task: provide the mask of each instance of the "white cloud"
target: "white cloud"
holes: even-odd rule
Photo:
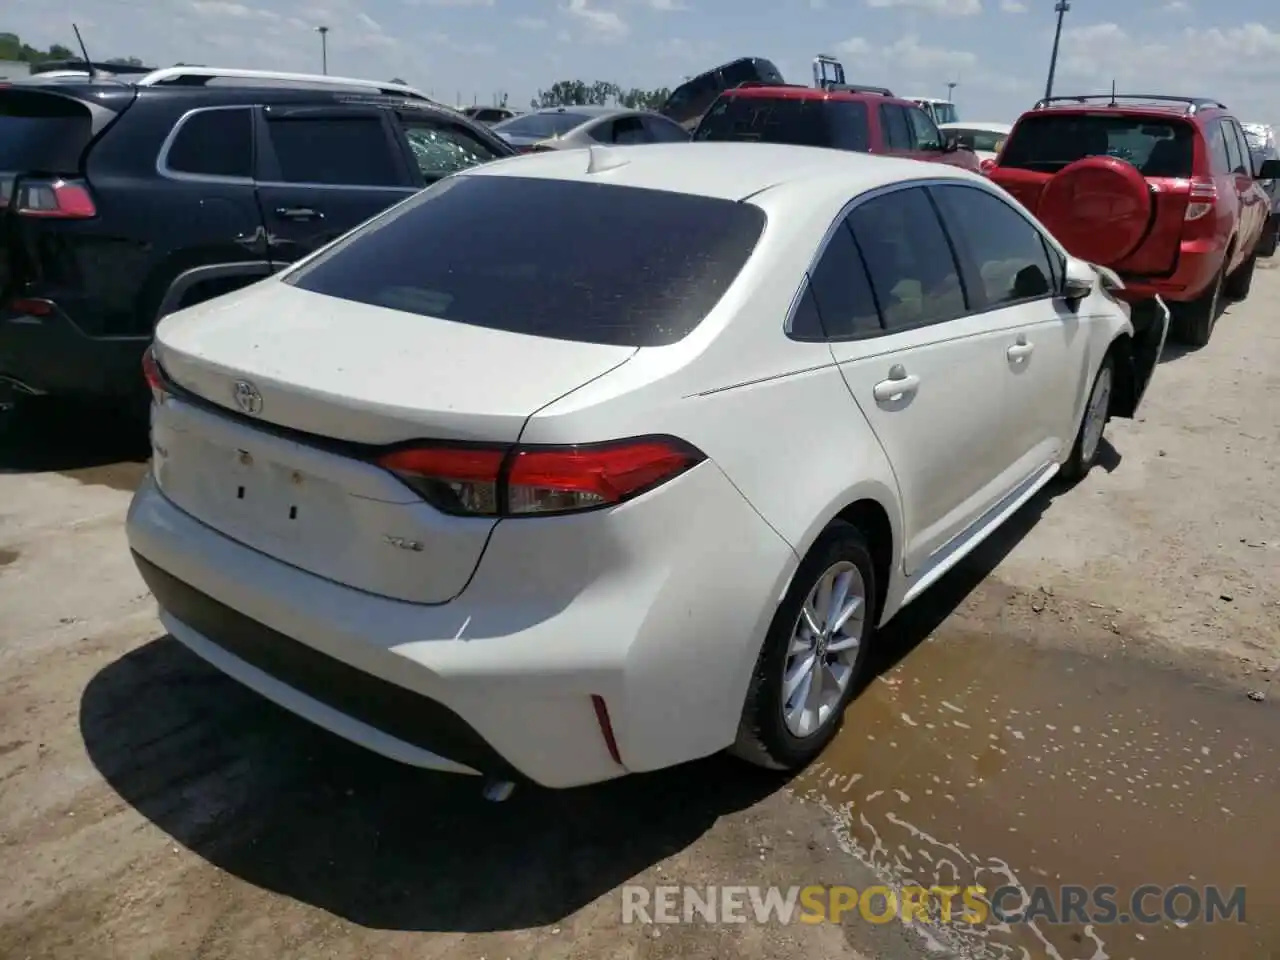
[[[561,9],[568,15],[576,20],[581,27],[592,37],[599,40],[611,41],[618,40],[628,35],[630,27],[616,10],[602,9],[593,5],[593,0],[568,0],[567,5]]]
[[[422,5],[436,7],[493,7],[495,0],[406,0],[413,5]]]
[[[1191,4],[1183,0],[1173,0],[1162,7],[1163,11],[1173,13],[1179,13],[1188,12],[1191,8]]]
[[[918,10],[950,17],[962,17],[978,15],[982,12],[982,0],[865,0],[867,6],[874,8],[901,8]]]
[[[1013,77],[999,73],[983,65],[983,61],[973,52],[923,44],[917,34],[908,34],[886,46],[878,46],[857,35],[835,45],[836,54],[858,60],[858,80],[874,74],[877,83],[885,82],[896,91],[901,87],[929,84],[939,85],[948,79],[958,79],[961,89],[976,88],[1009,93],[1029,94],[1026,78]]]
[[[667,12],[686,11],[691,8],[681,0],[647,0],[647,5],[652,9],[656,11]]]
[[[543,30],[548,26],[548,22],[544,19],[534,17],[522,16],[516,18],[513,22],[517,27],[527,30]]]
[[[1000,8],[1003,12],[1010,13],[1023,13],[1027,12],[1028,8],[1026,4],[1020,0],[1001,0]]]

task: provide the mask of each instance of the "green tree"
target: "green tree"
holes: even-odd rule
[[[19,35],[9,32],[0,32],[0,60],[25,62],[33,65],[51,61],[77,60],[82,59],[68,47],[61,44],[51,44],[47,50],[41,50],[21,41]],[[134,65],[142,65],[142,61],[135,57],[116,57],[106,62]]]
[[[552,84],[550,88],[538,91],[537,96],[529,103],[533,109],[563,106],[586,105],[607,105],[612,103],[629,108],[657,110],[670,94],[669,89],[644,90],[637,88],[625,90],[615,83],[604,81],[561,80]]]

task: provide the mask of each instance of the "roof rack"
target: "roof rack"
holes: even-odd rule
[[[1045,97],[1037,101],[1033,109],[1038,109],[1055,104],[1076,103],[1083,104],[1092,101],[1106,101],[1107,105],[1118,105],[1119,101],[1141,101],[1159,103],[1178,103],[1186,105],[1188,115],[1204,109],[1228,109],[1225,104],[1212,98],[1179,96],[1160,94],[1125,94],[1107,93],[1097,94]]]
[[[827,83],[824,88],[829,91],[838,91],[878,95],[888,97],[892,97],[896,96],[889,89],[881,87],[857,84],[841,83]]]
[[[123,63],[101,62],[90,62],[77,58],[43,61],[31,65],[30,75],[34,76],[54,72],[62,74],[71,73],[88,73],[93,72],[118,75],[145,74],[155,71],[156,67]]]
[[[284,82],[302,85],[314,85],[338,88],[352,88],[373,91],[383,95],[396,96],[432,102],[429,97],[409,85],[333,76],[244,69],[176,66],[151,71],[136,81],[139,86],[175,85],[180,86],[203,86],[213,79],[237,79]]]

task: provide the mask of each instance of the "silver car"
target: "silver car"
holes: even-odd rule
[[[689,134],[676,123],[654,112],[620,107],[575,105],[546,108],[533,111],[493,125],[491,129],[518,150],[529,153],[536,150],[581,148],[595,144],[614,144],[621,145],[666,142],[689,141]]]

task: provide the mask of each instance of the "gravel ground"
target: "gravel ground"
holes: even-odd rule
[[[1083,702],[1118,696],[1139,713],[1173,709],[1249,733],[1245,762],[1275,747],[1273,675],[1280,666],[1280,487],[1274,473],[1280,440],[1280,269],[1259,269],[1250,300],[1230,306],[1208,347],[1188,354],[1170,347],[1138,421],[1112,424],[1104,466],[1074,489],[1048,491],[904,617],[882,642],[885,677],[857,703],[828,763],[789,784],[720,759],[564,795],[522,791],[502,806],[480,803],[477,784],[396,767],[297,721],[219,676],[165,636],[126,550],[122,526],[130,490],[146,468],[121,439],[74,421],[43,423],[0,442],[0,870],[0,957],[115,958],[600,957],[906,958],[944,956],[929,939],[899,924],[622,926],[619,884],[869,884],[894,872],[866,851],[830,788],[839,772],[849,785],[866,772],[866,809],[907,775],[860,739],[886,694],[936,676],[973,694],[977,676],[991,690]],[[981,822],[997,796],[978,805],[953,804],[941,822],[995,858],[1008,843]],[[1217,847],[1280,846],[1270,819],[1258,816]],[[1047,861],[1050,870],[1097,868],[1113,855],[1086,835],[1069,861]],[[1159,832],[1146,841],[1139,821],[1129,831],[1132,863],[1164,869]],[[1121,956],[1198,957],[1208,941],[1185,938],[1171,946],[1133,946]],[[1271,955],[1280,943],[1259,927],[1244,954],[1217,945],[1220,955]],[[1264,771],[1233,809],[1275,792]],[[930,759],[930,774],[952,776],[949,753]],[[1185,821],[1152,812],[1146,819],[1182,831]],[[1107,955],[1074,933],[1081,957]],[[966,680],[959,662],[985,664]]]

